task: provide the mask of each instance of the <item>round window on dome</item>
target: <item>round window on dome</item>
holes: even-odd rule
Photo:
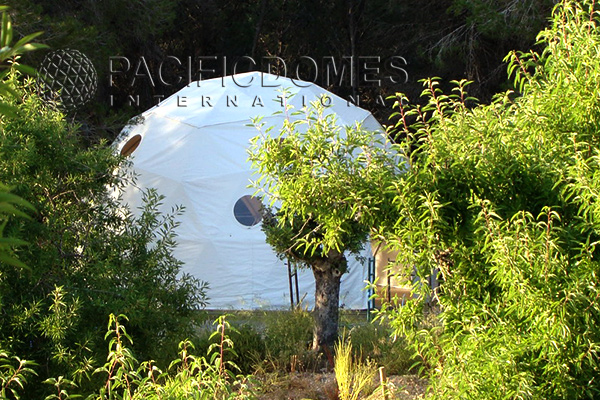
[[[262,219],[261,210],[262,206],[262,202],[257,198],[253,196],[249,195],[245,195],[236,202],[234,206],[234,215],[237,221],[241,224],[245,226],[250,227],[255,225],[259,223]]]
[[[136,134],[127,141],[123,147],[120,152],[121,156],[125,157],[131,155],[138,147],[140,143],[142,138],[140,134]]]

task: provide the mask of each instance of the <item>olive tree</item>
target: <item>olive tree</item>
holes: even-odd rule
[[[331,346],[337,338],[340,280],[348,270],[347,258],[349,254],[358,254],[367,241],[374,225],[374,209],[379,209],[386,201],[381,195],[384,187],[399,170],[397,160],[390,154],[391,146],[381,133],[365,131],[360,125],[342,127],[336,124],[335,114],[328,114],[323,106],[316,102],[302,110],[302,118],[292,120],[289,108],[284,125],[278,134],[271,135],[259,118],[254,122],[261,133],[254,140],[250,150],[250,158],[259,177],[253,184],[264,197],[267,206],[264,212],[263,228],[268,242],[281,257],[287,257],[310,268],[315,278],[315,293],[313,350]]]

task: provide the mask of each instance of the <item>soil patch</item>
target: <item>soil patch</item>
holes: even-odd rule
[[[337,387],[334,374],[330,373],[291,373],[286,375],[278,374],[270,374],[260,378],[264,390],[257,397],[262,400],[337,400]],[[427,385],[427,381],[415,375],[405,375],[388,377],[388,400],[410,400],[423,399]],[[380,387],[367,397],[360,396],[369,400],[384,400],[383,394]],[[379,382],[373,386],[378,387]]]

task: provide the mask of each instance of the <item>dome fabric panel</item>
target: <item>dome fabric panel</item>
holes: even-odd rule
[[[284,109],[280,91],[284,88],[295,94],[289,101],[296,111],[325,95],[329,106],[325,113],[335,113],[339,125],[354,125],[359,121],[365,129],[384,131],[370,113],[314,84],[258,72],[252,72],[192,83],[141,115],[141,122],[126,126],[114,145],[117,154],[135,134],[142,136],[139,145],[130,156],[132,169],[138,176],[136,184],[125,188],[122,199],[134,213],[141,204],[141,189],[154,188],[166,197],[160,210],[168,213],[175,205],[184,205],[185,213],[178,219],[181,223],[176,230],[178,246],[173,254],[183,262],[182,272],[190,274],[208,283],[209,309],[232,309],[282,308],[290,305],[287,267],[266,243],[260,224],[246,226],[237,221],[234,215],[234,206],[239,199],[255,191],[247,186],[253,178],[247,152],[251,140],[259,132],[251,125],[251,118],[262,116],[266,126],[274,125],[273,134],[282,126],[285,115],[272,115]],[[342,277],[340,305],[354,309],[366,309],[367,295],[363,289],[367,278],[366,266],[349,256],[350,272]],[[305,305],[312,306],[314,299],[314,279],[310,270],[300,270],[299,275],[300,298],[304,297]],[[367,243],[363,257],[372,256]]]

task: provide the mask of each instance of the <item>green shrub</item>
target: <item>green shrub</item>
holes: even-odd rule
[[[356,358],[365,361],[369,359],[373,361],[379,366],[385,367],[387,375],[403,375],[409,373],[410,368],[413,364],[413,352],[403,338],[393,336],[393,330],[391,327],[374,323],[368,324],[357,325],[351,328],[348,333],[348,338],[351,344]]]
[[[216,329],[211,336],[217,338],[216,342],[210,346],[205,356],[196,356],[192,354],[194,347],[190,341],[180,342],[179,358],[169,364],[169,373],[163,373],[151,360],[139,364],[129,347],[133,342],[121,321],[127,319],[123,316],[118,318],[111,314],[109,320],[109,330],[106,336],[109,341],[109,351],[106,363],[94,372],[103,377],[103,382],[96,395],[91,395],[88,399],[104,400],[123,399],[194,399],[219,400],[252,398],[252,393],[248,387],[246,378],[235,374],[236,365],[224,358],[226,354],[232,352],[233,343],[227,334],[230,327],[224,316],[215,321]],[[57,386],[58,380],[52,379],[46,383]]]
[[[84,391],[86,385],[94,385],[89,376],[97,362],[105,356],[105,349],[100,340],[104,323],[110,313],[128,313],[128,330],[136,339],[136,353],[164,362],[170,348],[174,350],[179,339],[193,334],[195,310],[205,304],[204,285],[188,275],[179,275],[181,263],[173,257],[175,219],[181,210],[162,216],[156,211],[162,198],[154,191],[146,192],[146,203],[139,217],[135,217],[121,206],[112,192],[117,193],[128,179],[121,168],[126,162],[104,143],[89,147],[74,125],[68,123],[56,109],[43,103],[36,94],[37,89],[32,79],[24,80],[20,72],[34,74],[34,70],[19,63],[20,54],[47,46],[30,43],[39,33],[28,35],[13,43],[12,25],[4,6],[0,6],[3,12],[0,38],[2,71],[0,75],[0,181],[12,189],[12,193],[7,193],[4,186],[0,186],[0,348],[12,353],[38,364],[27,388],[28,398],[42,397],[41,381],[48,377],[54,385],[70,385]],[[7,218],[24,215],[19,209],[29,208],[31,218]]]
[[[298,307],[292,311],[286,312],[271,312],[267,314],[266,319],[265,337],[266,355],[265,366],[267,370],[280,371],[290,370],[295,371],[315,368],[319,361],[317,355],[310,350],[312,341],[314,321],[310,313],[305,309]]]
[[[600,192],[600,54],[600,22],[595,3],[563,1],[555,9],[552,27],[538,35],[544,53],[512,53],[507,60],[518,91],[499,94],[491,104],[470,108],[464,82],[457,82],[452,95],[442,94],[435,79],[424,80],[425,106],[408,106],[405,96],[398,95],[398,126],[406,138],[404,150],[413,168],[389,186],[399,213],[396,226],[387,238],[399,251],[399,265],[414,265],[423,281],[437,268],[440,272],[441,289],[433,293],[426,284],[414,288],[422,296],[388,312],[398,333],[407,337],[431,374],[431,399],[575,399],[599,397],[600,304],[598,245],[600,237],[600,209],[597,199]],[[438,300],[440,324],[423,330],[427,299]]]
[[[233,351],[228,353],[225,358],[237,366],[241,374],[250,374],[254,372],[256,366],[262,362],[266,355],[266,350],[265,341],[261,333],[257,331],[254,327],[246,323],[238,325],[233,322],[229,328],[228,336],[234,344]],[[210,330],[202,328],[195,336],[193,341],[198,352],[202,353],[207,352],[210,346],[218,342],[219,338],[213,336]]]
[[[67,123],[62,115],[42,103],[35,93],[32,81],[22,82],[12,76],[3,82],[19,94],[18,103],[12,95],[0,99],[19,110],[13,118],[0,118],[0,180],[35,209],[30,218],[2,221],[3,235],[29,243],[11,250],[10,257],[0,260],[0,348],[38,364],[38,377],[30,379],[31,397],[40,397],[40,382],[54,374],[73,380],[84,391],[95,364],[105,356],[106,350],[101,342],[102,326],[110,313],[125,313],[131,316],[127,324],[129,332],[136,340],[134,348],[138,356],[154,359],[162,365],[168,361],[166,354],[174,352],[181,337],[190,337],[193,333],[197,309],[205,304],[204,284],[187,275],[179,275],[181,263],[171,255],[175,244],[174,230],[180,209],[169,215],[161,215],[156,211],[162,198],[154,191],[146,192],[146,203],[138,218],[127,212],[109,192],[119,190],[127,178],[115,172],[125,162],[104,144],[92,147],[85,146],[75,127]]]

